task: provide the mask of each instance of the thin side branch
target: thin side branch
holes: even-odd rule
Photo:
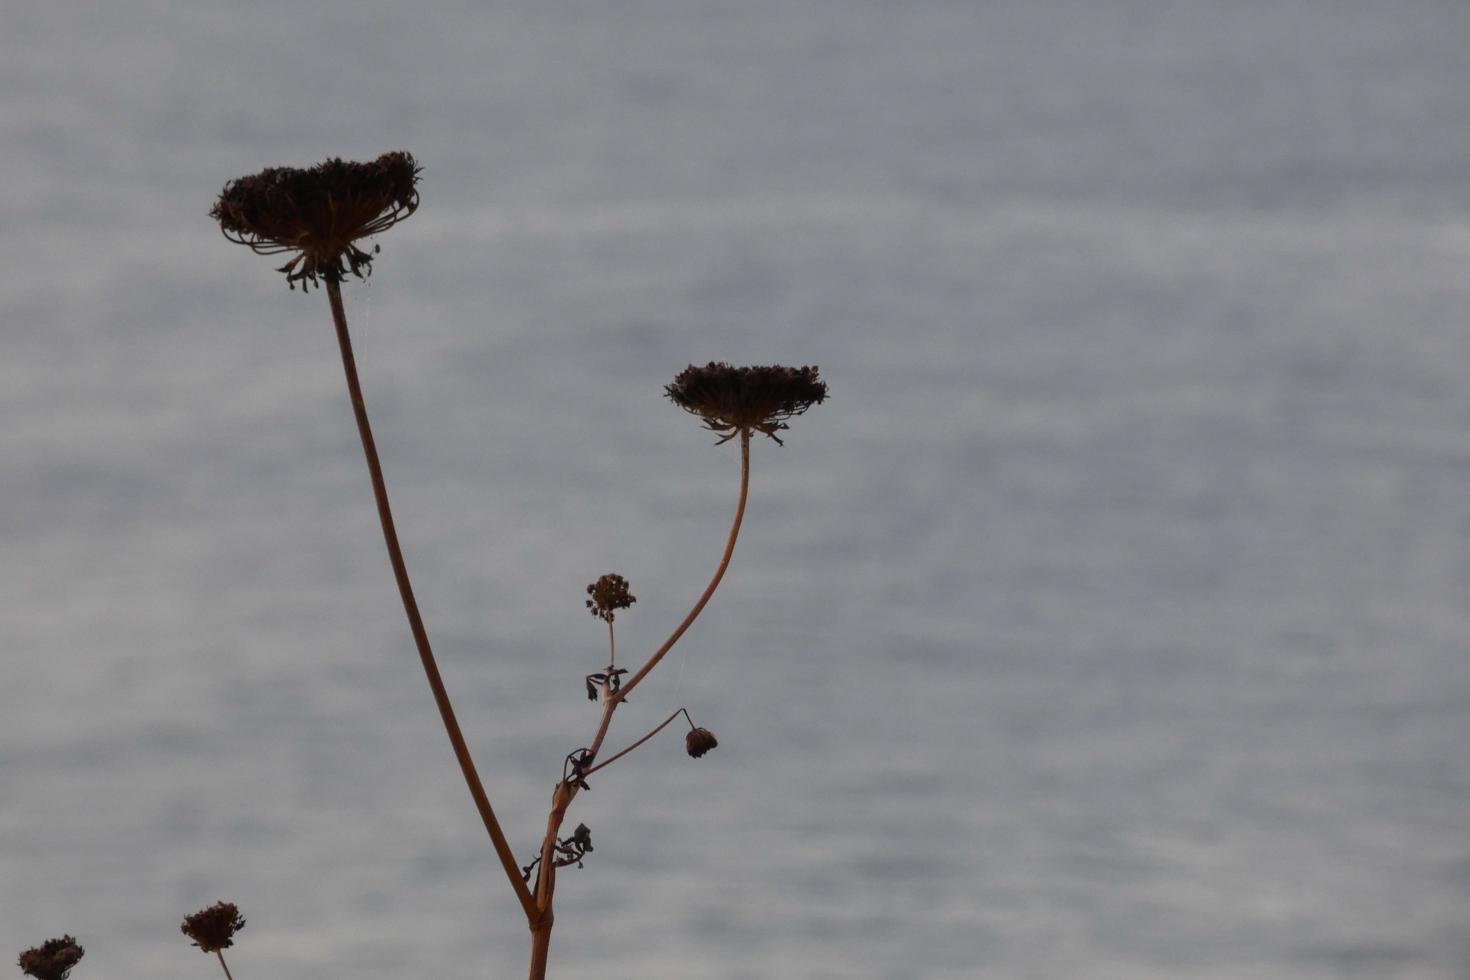
[[[681,707],[674,712],[666,719],[635,742],[592,768],[581,771],[580,776],[583,778],[604,768],[618,759],[630,753],[642,745],[670,724],[682,712],[693,729],[694,725],[685,708]]]

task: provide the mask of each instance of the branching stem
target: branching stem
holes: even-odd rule
[[[587,751],[587,759],[594,759],[606,737],[615,709],[673,647],[706,606],[727,570],[743,520],[748,497],[750,464],[750,431],[744,428],[740,432],[741,460],[740,488],[735,512],[720,561],[709,583],[688,614],[631,679],[616,692],[610,692],[606,698],[596,734]],[[567,810],[578,791],[577,781],[564,779],[556,786],[543,840],[534,897],[541,916],[532,918],[533,942],[529,980],[544,980],[553,917],[552,908],[556,875],[552,854],[559,830]],[[649,738],[652,734],[607,761],[611,762]]]

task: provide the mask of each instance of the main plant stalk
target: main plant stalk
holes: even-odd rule
[[[540,921],[541,913],[520,874],[515,858],[491,806],[458,723],[438,668],[415,598],[400,545],[354,359],[339,283],[329,277],[326,286],[352,405],[369,473],[387,551],[415,644],[447,734],[471,795],[506,874],[532,928]]]

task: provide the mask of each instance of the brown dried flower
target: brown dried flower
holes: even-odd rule
[[[247,245],[259,254],[298,253],[278,271],[286,273],[289,282],[318,283],[318,278],[340,282],[349,271],[360,278],[371,272],[372,255],[357,246],[355,241],[384,231],[417,210],[419,199],[416,187],[420,170],[410,153],[390,152],[369,163],[329,159],[309,169],[274,167],[228,182],[210,212],[228,240]]]
[[[205,953],[215,952],[233,946],[233,935],[245,926],[246,921],[239,913],[238,907],[234,903],[220,902],[215,905],[186,916],[180,929],[198,947]]]
[[[73,967],[82,959],[85,951],[71,935],[65,935],[60,938],[50,939],[40,946],[23,951],[18,958],[18,964],[24,973],[39,980],[65,980]]]
[[[691,730],[686,736],[686,750],[691,757],[699,758],[718,745],[718,739],[708,730],[700,726]]]
[[[609,623],[615,620],[615,610],[629,608],[637,599],[629,593],[627,580],[614,572],[602,576],[594,583],[587,586],[586,591],[590,597],[585,603],[591,614]]]
[[[665,389],[668,397],[686,411],[701,416],[709,430],[723,433],[722,444],[741,432],[758,431],[781,443],[775,432],[788,428],[786,420],[803,413],[826,398],[828,390],[815,365],[795,368],[780,365],[735,367],[725,363],[712,362],[702,367],[690,365]]]

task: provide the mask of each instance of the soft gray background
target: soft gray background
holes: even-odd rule
[[[291,293],[268,261],[221,240],[205,213],[225,179],[264,167],[409,148],[425,164],[422,210],[385,237],[376,276],[346,293],[411,566],[468,732],[517,849],[532,851],[563,754],[585,742],[595,719],[579,678],[602,662],[604,634],[582,609],[583,585],[609,569],[626,573],[640,602],[618,625],[628,656],[661,640],[713,568],[736,487],[736,456],[661,399],[661,386],[690,361],[819,363],[833,394],[778,446],[758,444],[748,528],[718,599],[612,732],[616,747],[683,702],[723,743],[696,764],[672,732],[608,772],[573,812],[595,830],[595,859],[562,879],[552,972],[559,978],[1197,978],[1470,978],[1470,8],[1460,2],[962,2],[270,3],[3,0],[0,30],[0,954],[70,930],[90,951],[75,980],[214,976],[176,930],[181,914],[229,897],[251,920],[232,959],[240,979],[522,976],[527,935],[454,769],[396,603],[342,386],[324,295]]]

